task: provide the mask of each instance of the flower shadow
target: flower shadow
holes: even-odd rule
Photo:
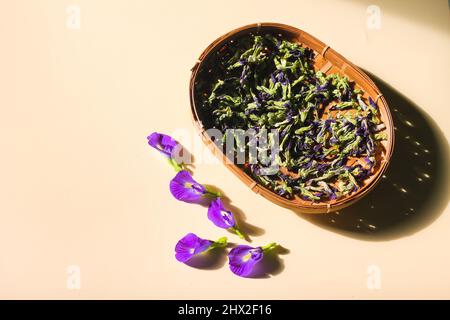
[[[239,208],[234,205],[229,197],[227,197],[225,193],[219,188],[215,186],[211,185],[205,185],[208,189],[220,192],[222,201],[225,207],[233,213],[237,222],[240,231],[246,235],[245,241],[252,242],[250,236],[259,236],[264,234],[265,230],[261,228],[246,222],[246,216],[244,212]],[[206,205],[209,205],[208,200]]]
[[[259,279],[265,279],[279,274],[285,269],[284,260],[280,258],[280,255],[284,255],[289,253],[291,251],[279,245],[277,247],[270,251],[264,254],[263,259],[257,264],[255,266],[251,274],[248,278]]]
[[[356,203],[338,212],[327,214],[312,215],[295,212],[300,216],[317,225],[329,230],[358,239],[372,241],[387,241],[410,235],[426,227],[438,218],[449,202],[449,147],[448,142],[435,122],[427,115],[413,102],[380,79],[366,71],[368,75],[372,78],[384,95],[391,109],[395,128],[395,146],[393,155],[387,171],[377,186],[368,194]]]
[[[214,248],[210,250],[201,254],[196,255],[184,264],[197,269],[208,270],[215,270],[219,269],[224,266],[227,260],[227,250],[224,248]]]
[[[175,150],[174,158],[179,164],[183,163],[184,167],[184,169],[188,171],[189,173],[193,174],[194,171],[196,167],[195,166],[195,158],[194,156],[184,145],[177,141],[179,145],[179,149]]]

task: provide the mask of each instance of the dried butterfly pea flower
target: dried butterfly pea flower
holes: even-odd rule
[[[285,40],[270,34],[265,34],[244,38],[234,43],[234,53],[227,59],[220,61],[219,70],[227,70],[221,79],[237,79],[232,81],[218,80],[212,85],[210,95],[202,104],[212,117],[216,127],[222,130],[231,129],[278,129],[280,141],[279,153],[266,159],[271,159],[294,175],[295,179],[288,178],[280,171],[270,176],[262,176],[261,165],[253,164],[244,169],[258,182],[282,196],[289,198],[297,195],[305,199],[314,201],[334,199],[347,195],[361,187],[364,180],[370,176],[374,160],[366,167],[357,163],[347,166],[348,157],[373,159],[380,140],[386,139],[385,126],[380,120],[378,107],[371,97],[364,98],[363,94],[347,77],[336,74],[327,75],[313,68],[313,51],[296,43]],[[243,148],[248,148],[252,145],[249,141]]]

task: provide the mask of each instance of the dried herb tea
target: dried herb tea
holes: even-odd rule
[[[314,69],[314,52],[310,49],[284,39],[277,35],[266,34],[248,36],[228,42],[217,53],[217,60],[211,65],[209,85],[204,85],[206,89],[201,104],[202,113],[211,120],[205,124],[208,128],[215,128],[224,132],[228,129],[252,129],[258,132],[274,129],[279,130],[279,152],[272,156],[280,168],[276,174],[270,175],[261,174],[262,163],[246,163],[239,165],[258,182],[282,196],[292,198],[296,195],[306,200],[315,201],[330,201],[349,195],[358,190],[372,173],[377,165],[377,155],[382,147],[380,141],[386,139],[385,126],[381,120],[377,104],[369,97],[364,99],[364,93],[353,84],[347,77],[336,74],[327,75]],[[243,143],[247,149],[251,141]]]

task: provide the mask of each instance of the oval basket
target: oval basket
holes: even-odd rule
[[[211,149],[214,155],[243,182],[253,191],[278,205],[304,213],[326,213],[339,210],[359,200],[371,190],[381,178],[387,167],[393,151],[394,143],[394,128],[391,115],[386,101],[382,94],[372,80],[361,70],[330,47],[311,35],[297,28],[287,25],[275,23],[257,23],[238,28],[227,33],[215,40],[205,49],[192,69],[190,80],[190,98],[191,110],[194,124],[206,146]],[[363,90],[365,97],[371,96],[379,108],[381,120],[385,123],[387,138],[382,144],[382,150],[377,158],[377,165],[372,173],[363,183],[360,189],[353,193],[337,200],[311,202],[296,196],[292,199],[285,198],[258,183],[249,175],[228,159],[208,135],[203,125],[202,115],[197,106],[201,104],[198,100],[199,82],[200,77],[207,77],[203,81],[208,81],[208,69],[212,67],[206,62],[215,54],[220,56],[220,51],[228,42],[250,34],[269,33],[277,34],[288,40],[298,43],[313,50],[315,54],[314,63],[315,71],[320,70],[326,74],[337,73],[347,76],[351,81],[355,82],[355,86]]]

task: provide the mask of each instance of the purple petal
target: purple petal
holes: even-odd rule
[[[208,218],[218,227],[226,229],[231,228],[235,226],[235,220],[233,215],[231,211],[226,210],[220,198],[217,198],[211,202],[208,211]]]
[[[185,170],[182,170],[177,173],[175,177],[171,180],[170,185],[170,191],[174,197],[178,200],[186,202],[195,202],[201,199],[203,195],[204,195],[206,191],[205,187],[194,180],[189,172]]]
[[[273,72],[270,76],[273,84],[274,82],[274,85],[277,81],[277,78],[276,80],[274,73]]]
[[[371,97],[368,98],[368,99],[371,106],[376,110],[378,110],[378,106],[377,105]]]
[[[191,259],[195,255],[201,253],[205,251],[210,247],[213,242],[212,241],[203,239],[192,233],[189,233],[181,239],[178,242],[175,247],[175,256],[177,260],[181,262],[185,262]]]
[[[171,137],[167,135],[155,132],[154,132],[149,136],[147,137],[148,141],[148,144],[159,151],[167,156],[171,157],[173,150],[178,146],[178,142]]]
[[[252,271],[254,267],[258,262],[262,260],[263,256],[263,251],[261,247],[256,247],[256,248],[245,245],[238,245],[230,251],[228,255],[229,259],[229,263],[230,269],[233,273],[239,276],[245,277],[251,275]]]
[[[326,81],[324,84],[320,85],[316,85],[316,91],[318,92],[322,91],[327,90],[329,85],[329,81]]]

